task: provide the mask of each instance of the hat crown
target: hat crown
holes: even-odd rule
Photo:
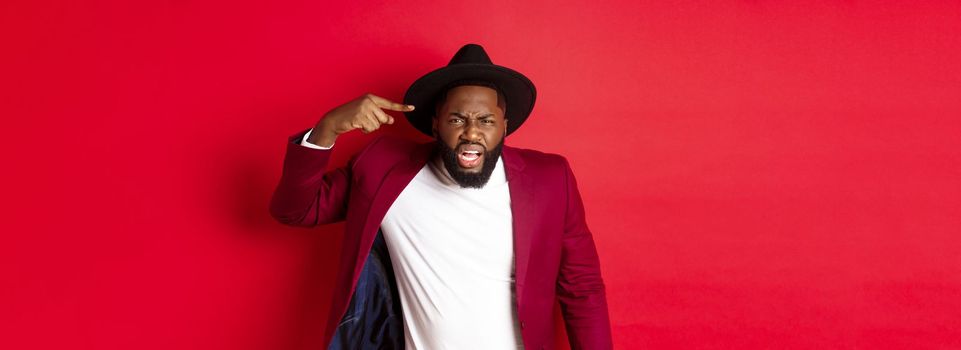
[[[466,44],[458,50],[448,64],[448,66],[459,64],[493,64],[490,58],[482,46],[475,44]]]

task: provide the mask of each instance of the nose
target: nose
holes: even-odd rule
[[[476,124],[474,124],[478,121],[467,121],[463,135],[467,141],[476,142],[480,142],[481,138],[481,134]]]

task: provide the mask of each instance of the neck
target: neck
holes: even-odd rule
[[[435,152],[431,157],[428,163],[431,169],[443,183],[450,185],[456,185],[456,182],[449,173],[446,169],[444,165],[443,160],[440,154]]]

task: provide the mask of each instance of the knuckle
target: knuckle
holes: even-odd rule
[[[375,103],[374,102],[374,101],[371,94],[365,94],[363,97],[362,102],[362,106],[367,107]]]

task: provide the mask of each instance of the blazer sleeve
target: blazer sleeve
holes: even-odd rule
[[[565,158],[564,163],[567,191],[567,200],[564,231],[562,242],[561,262],[556,291],[563,315],[571,349],[613,349],[613,344],[605,288],[601,274],[599,260],[594,241],[586,222],[584,208],[571,167]]]
[[[308,227],[345,220],[346,201],[349,190],[352,166],[357,157],[352,159],[348,166],[327,171],[327,167],[332,153],[332,149],[320,149],[303,146],[301,142],[310,128],[288,137],[281,178],[270,200],[269,211],[272,217],[281,223],[293,226]]]

